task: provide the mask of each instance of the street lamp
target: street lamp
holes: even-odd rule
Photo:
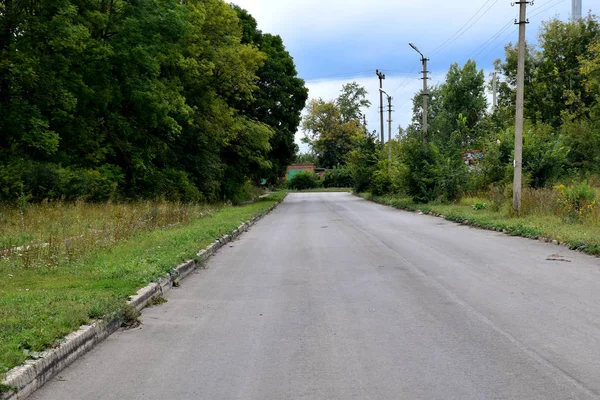
[[[391,166],[391,145],[392,147],[391,140],[391,126],[392,120],[391,116],[392,108],[391,100],[392,102],[392,97],[386,92],[381,88],[379,89],[381,93],[386,95],[388,100],[388,111],[389,115],[388,124],[388,173],[390,172]]]
[[[428,60],[413,42],[409,42],[410,47],[414,49],[421,56],[421,60],[423,67],[423,119],[422,126],[423,138],[423,142],[427,141],[426,140],[427,132],[427,125],[428,109],[427,111],[428,97],[429,95],[427,87],[427,62]]]

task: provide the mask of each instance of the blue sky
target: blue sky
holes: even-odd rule
[[[517,40],[517,26],[513,24],[518,12],[518,5],[512,7],[510,0],[368,0],[236,0],[236,4],[248,10],[257,19],[260,30],[282,36],[285,45],[295,60],[299,76],[306,80],[310,98],[334,99],[344,83],[355,81],[367,88],[372,107],[366,112],[370,130],[379,130],[377,109],[379,105],[378,82],[374,69],[382,70],[386,75],[383,88],[393,96],[394,112],[392,116],[394,129],[399,125],[406,126],[411,120],[410,98],[421,88],[419,55],[407,45],[412,40],[430,60],[431,84],[441,83],[450,64],[457,61],[462,65],[469,58],[475,59],[479,67],[484,69],[486,76],[491,73],[493,60],[503,57],[503,45]],[[536,43],[541,22],[555,17],[567,21],[571,16],[571,0],[537,0],[528,10],[527,40],[531,43]],[[600,0],[583,0],[584,15],[589,10],[597,14],[600,7]],[[301,145],[301,150],[307,151],[306,145]],[[298,132],[297,143],[303,135]]]

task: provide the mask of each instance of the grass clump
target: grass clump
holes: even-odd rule
[[[161,295],[153,297],[147,302],[146,307],[151,307],[163,304],[168,302],[168,300],[163,296],[159,296]]]
[[[170,211],[166,202],[153,213],[150,204],[107,205],[106,226],[114,226],[113,232],[124,232],[109,241],[88,241],[84,251],[80,249],[69,256],[65,244],[47,246],[60,261],[49,263],[47,250],[39,250],[30,262],[23,262],[24,252],[8,251],[0,257],[0,373],[21,364],[32,354],[55,346],[56,342],[85,323],[120,312],[124,321],[135,321],[135,314],[124,307],[127,298],[149,282],[169,273],[173,266],[194,258],[198,250],[207,246],[226,233],[232,231],[243,222],[259,215],[283,197],[284,193],[277,193],[256,202],[241,207],[173,204]],[[99,206],[89,213],[83,212],[79,216],[64,203],[64,211],[53,209],[49,215],[71,215],[70,234],[77,231],[74,227],[85,227],[103,220]],[[34,238],[44,237],[40,232],[52,232],[52,222],[42,221],[42,213],[35,213],[40,220],[35,224],[39,229],[31,231]],[[108,221],[125,221],[130,228],[124,231]],[[88,205],[77,204],[70,206],[81,211],[87,210]],[[154,223],[148,221],[147,211],[153,216]],[[61,235],[50,236],[58,241]]]

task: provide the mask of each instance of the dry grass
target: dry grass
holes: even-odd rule
[[[285,193],[275,193],[252,204],[236,207],[180,204],[176,203],[142,203],[97,205],[81,204],[62,204],[31,206],[22,216],[26,231],[22,231],[19,210],[3,208],[2,236],[5,240],[4,256],[0,257],[0,382],[4,372],[47,349],[59,345],[64,336],[91,320],[120,314],[125,322],[136,321],[137,315],[125,304],[126,298],[148,283],[172,271],[173,267],[196,256],[198,250],[204,248],[224,234],[232,232],[242,223],[259,215],[283,197]]]
[[[524,216],[531,215],[535,215],[539,216],[544,215],[552,215],[557,214],[558,210],[556,205],[558,200],[558,193],[552,189],[538,189],[526,188],[522,190],[521,205],[521,214]]]
[[[0,258],[13,261],[15,266],[25,268],[56,267],[64,262],[71,262],[85,256],[90,252],[130,238],[134,235],[143,232],[175,227],[189,222],[197,218],[209,215],[221,207],[217,205],[193,204],[149,201],[145,202],[125,203],[87,204],[82,202],[41,204],[30,205],[22,210],[13,206],[0,205]]]

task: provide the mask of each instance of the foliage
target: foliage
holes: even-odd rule
[[[355,149],[350,152],[347,157],[349,167],[351,171],[353,180],[353,190],[359,193],[368,190],[371,184],[371,180],[377,166],[379,155],[374,137],[371,135],[360,137],[357,143]]]
[[[317,158],[315,154],[313,153],[299,153],[295,155],[294,163],[299,164],[317,164]]]
[[[300,171],[289,180],[288,185],[289,189],[298,190],[313,189],[318,187],[320,183],[319,180],[318,175],[308,171]]]
[[[432,143],[423,144],[417,139],[408,139],[404,146],[404,152],[400,155],[402,163],[406,165],[406,176],[404,177],[407,193],[416,203],[425,203],[433,200],[438,197],[438,179],[440,175],[440,162],[441,156],[436,145]]]
[[[366,107],[370,105],[366,97],[367,91],[354,82],[344,86],[337,100],[326,101],[322,99],[312,99],[307,106],[306,114],[302,122],[302,128],[305,135],[302,142],[308,143],[317,157],[319,167],[332,168],[338,165],[345,165],[347,161],[347,156],[357,145],[366,134],[365,128],[360,123],[359,116],[361,107]]]
[[[352,172],[351,168],[347,166],[337,166],[332,169],[326,171],[323,183],[324,188],[349,188],[353,187],[354,183]]]
[[[579,221],[585,219],[598,210],[598,195],[597,191],[586,184],[582,183],[568,186],[562,185],[556,186],[555,189],[558,195],[557,201],[560,212],[569,220],[574,221]]]
[[[370,101],[366,99],[367,93],[366,89],[355,82],[353,82],[343,85],[340,94],[337,99],[337,104],[339,107],[342,119],[344,122],[355,121],[360,121],[362,114],[360,110],[364,108],[369,108],[371,105]]]
[[[280,38],[258,31],[250,15],[219,0],[194,0],[183,2],[172,0],[111,1],[45,0],[38,2],[6,0],[0,15],[0,169],[21,170],[3,189],[3,198],[14,199],[22,194],[33,198],[77,198],[95,200],[114,198],[142,198],[159,197],[190,200],[231,198],[247,180],[282,176],[296,149],[293,139],[307,95],[303,81],[297,78],[294,65]],[[42,173],[61,183],[52,187],[24,179]]]
[[[487,207],[487,203],[485,202],[477,202],[471,206],[473,210],[482,210],[486,208]]]
[[[308,91],[303,80],[297,77],[297,73],[292,57],[286,49],[280,36],[264,33],[257,29],[257,24],[253,17],[244,10],[234,5],[233,7],[237,12],[243,32],[242,42],[254,45],[267,56],[263,65],[257,72],[257,82],[258,90],[254,92],[252,98],[236,106],[242,113],[268,125],[274,132],[270,140],[270,149],[268,153],[268,158],[272,164],[271,168],[265,168],[260,171],[260,177],[265,178],[272,184],[285,174],[286,167],[293,162],[297,149],[294,139],[301,120],[301,112],[305,105],[308,95]]]
[[[554,19],[544,22],[540,35],[539,52],[528,47],[528,55],[526,60],[525,117],[535,122],[544,122],[556,127],[561,125],[563,112],[576,112],[588,107],[595,101],[592,95],[584,90],[584,82],[585,78],[582,72],[581,56],[587,53],[589,46],[600,38],[600,23],[596,17],[590,14],[585,18],[577,21],[566,22]],[[507,76],[507,83],[502,85],[501,102],[514,106],[514,93],[516,80],[517,62],[517,45],[508,45],[506,49],[506,61],[498,64],[502,71]]]

